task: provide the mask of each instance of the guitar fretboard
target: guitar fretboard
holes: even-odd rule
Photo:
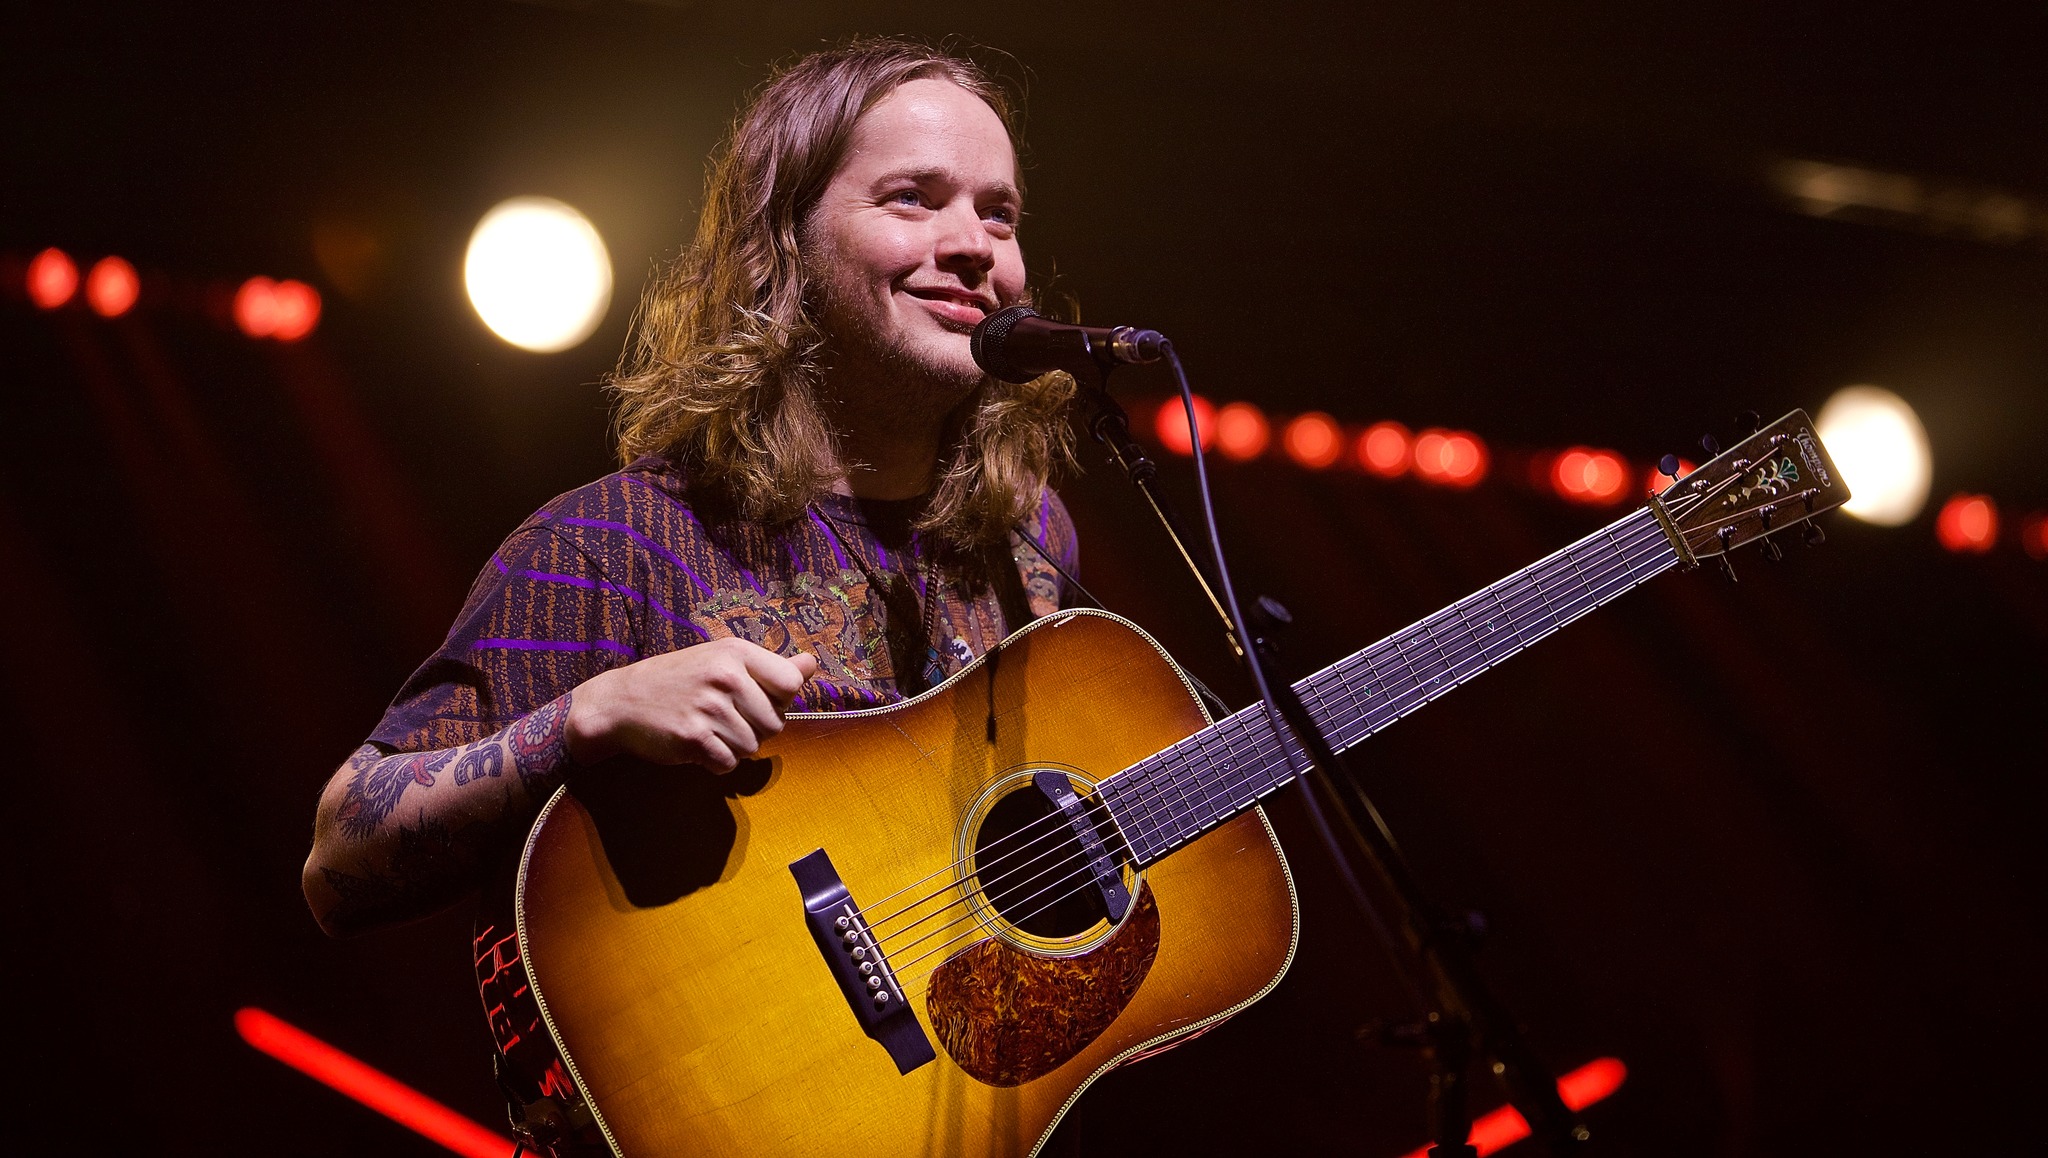
[[[1653,513],[1646,507],[1293,685],[1296,692],[1339,751],[1349,747],[1618,596],[1679,563],[1679,557]],[[1099,794],[1115,819],[1139,867],[1150,865],[1213,827],[1241,813],[1296,777],[1307,763],[1291,734],[1256,703],[1111,777],[1099,785]]]

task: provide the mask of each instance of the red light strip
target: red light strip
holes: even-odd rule
[[[250,1046],[336,1090],[466,1158],[510,1158],[515,1143],[340,1050],[258,1008],[246,1007],[234,1014],[235,1028]]]
[[[1619,1059],[1608,1057],[1590,1062],[1559,1079],[1558,1086],[1561,1098],[1569,1108],[1576,1111],[1607,1097],[1620,1087],[1626,1077],[1626,1067]],[[1475,1120],[1468,1140],[1483,1158],[1529,1136],[1529,1128],[1521,1114],[1511,1106],[1503,1106]],[[1430,1147],[1426,1145],[1408,1153],[1402,1158],[1426,1158]]]

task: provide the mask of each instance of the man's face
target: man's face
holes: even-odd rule
[[[805,255],[834,353],[833,369],[867,381],[840,384],[839,402],[860,405],[843,387],[897,396],[874,403],[941,416],[967,395],[983,376],[970,356],[968,334],[985,315],[1017,301],[1025,289],[1025,270],[1016,231],[1020,209],[1012,144],[998,116],[980,99],[946,79],[917,79],[901,85],[861,117],[847,154],[805,225]]]

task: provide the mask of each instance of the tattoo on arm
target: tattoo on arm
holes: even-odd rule
[[[339,900],[335,913],[344,925],[420,916],[454,900],[475,884],[480,868],[506,841],[516,839],[531,813],[561,779],[569,764],[565,731],[572,696],[565,694],[490,736],[460,747],[422,752],[386,753],[369,744],[355,751],[342,768],[347,780],[333,818],[342,843],[322,856],[321,877]],[[503,774],[508,763],[516,775],[517,789]]]

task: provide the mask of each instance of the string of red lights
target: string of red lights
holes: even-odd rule
[[[111,319],[125,315],[145,301],[145,283],[132,263],[113,254],[98,259],[81,280],[78,263],[60,248],[47,247],[27,262],[24,277],[27,298],[34,307],[51,312],[81,302],[98,316]],[[314,287],[300,281],[257,276],[246,279],[236,289],[212,285],[203,294],[215,308],[209,311],[230,322],[249,338],[293,342],[316,330],[322,311],[322,297]]]
[[[1426,428],[1416,433],[1394,420],[1354,427],[1317,410],[1285,418],[1269,415],[1252,403],[1237,400],[1220,406],[1197,394],[1194,407],[1203,447],[1237,463],[1280,456],[1307,470],[1350,469],[1388,481],[1410,475],[1426,483],[1453,489],[1470,489],[1489,478],[1495,455],[1480,436],[1464,429]],[[1529,485],[1570,503],[1599,507],[1636,501],[1649,490],[1661,490],[1673,480],[1654,466],[1635,466],[1619,451],[1574,445],[1561,450],[1540,450],[1515,459],[1526,462]],[[1966,554],[1987,554],[2001,542],[2003,525],[1997,502],[1989,495],[1958,493],[1945,502],[1935,520],[1935,539],[1949,551]],[[1174,455],[1189,456],[1192,450],[1184,409],[1178,398],[1169,398],[1157,406],[1152,430],[1161,446]],[[2019,519],[2015,539],[2027,557],[2048,562],[2048,511],[2032,511]],[[1680,459],[1678,478],[1695,469],[1695,463]]]

